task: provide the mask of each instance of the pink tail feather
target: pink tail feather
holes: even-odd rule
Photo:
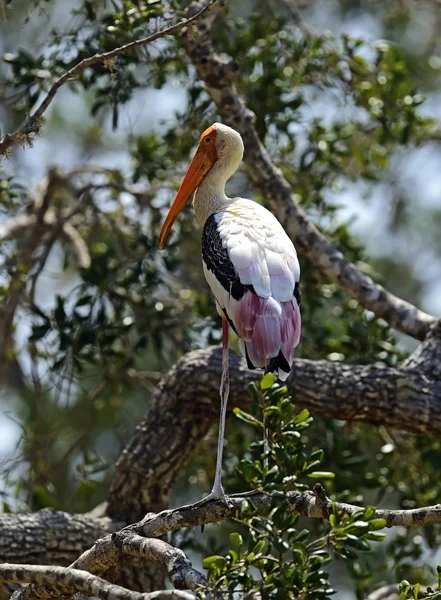
[[[237,332],[244,342],[243,348],[247,357],[249,366],[264,368],[270,370],[278,370],[279,377],[283,380],[287,377],[292,364],[294,349],[299,341],[301,329],[301,320],[299,308],[296,300],[280,303],[273,298],[262,298],[253,292],[249,291],[238,301],[233,317],[234,324]]]

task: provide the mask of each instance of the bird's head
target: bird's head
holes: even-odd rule
[[[215,123],[202,133],[197,149],[162,227],[159,238],[159,247],[162,248],[169,233],[178,215],[197,188],[214,165],[222,166],[227,175],[226,180],[236,170],[242,158],[244,149],[242,139],[239,133],[233,129],[220,123]]]

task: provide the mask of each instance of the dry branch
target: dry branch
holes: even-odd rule
[[[67,596],[80,592],[87,596],[100,598],[107,600],[194,600],[194,595],[186,592],[172,590],[149,593],[138,593],[114,584],[84,571],[64,567],[50,566],[39,566],[12,564],[0,564],[0,584],[9,582],[21,584],[26,583],[32,583],[39,586],[46,586],[51,588],[53,595]],[[14,597],[20,597],[20,591]]]
[[[131,50],[147,45],[161,38],[174,33],[183,27],[198,20],[208,9],[210,6],[215,4],[218,0],[209,0],[204,7],[187,19],[174,25],[170,26],[147,37],[131,42],[107,52],[96,54],[81,61],[61,76],[54,82],[46,96],[38,107],[24,122],[17,130],[12,133],[5,135],[0,141],[0,156],[6,155],[11,146],[18,142],[22,143],[28,141],[30,136],[38,133],[42,124],[42,119],[43,115],[53,100],[59,89],[66,83],[72,81],[82,70],[99,62],[103,62],[112,59],[116,56],[124,54]]]
[[[261,141],[254,126],[256,115],[247,108],[245,100],[238,91],[234,81],[237,71],[234,61],[227,63],[217,55],[211,41],[211,27],[215,18],[223,9],[225,2],[219,1],[214,9],[200,20],[197,27],[188,27],[182,32],[183,42],[189,57],[215,103],[224,122],[237,130],[242,135],[245,146],[244,162],[247,170],[256,187],[269,202],[274,212],[288,233],[295,242],[297,249],[330,279],[339,285],[346,293],[398,330],[420,340],[424,339],[436,318],[423,312],[411,304],[395,296],[376,283],[353,264],[322,235],[299,206],[290,185],[281,172],[272,162]],[[196,2],[191,5],[189,13],[200,9],[200,3]]]
[[[0,582],[32,583],[19,590],[14,596],[14,600],[31,600],[35,598],[44,600],[61,594],[65,596],[80,591],[89,595],[101,596],[111,594],[116,599],[126,600],[147,597],[144,593],[136,596],[127,596],[125,588],[118,586],[114,589],[103,586],[102,582],[112,581],[115,573],[128,564],[146,565],[150,562],[160,565],[166,572],[171,583],[178,590],[196,590],[206,584],[206,578],[194,568],[183,552],[162,540],[143,537],[126,528],[91,543],[89,548],[67,568],[62,571],[52,571],[48,565],[35,572],[23,570],[23,579],[18,579],[20,571],[15,571],[14,579],[2,578],[2,573],[0,569]],[[69,573],[86,573],[95,579],[86,579],[82,582],[76,579],[69,578]],[[101,589],[101,594],[88,592]],[[62,577],[62,585],[59,585],[59,577]],[[5,557],[10,560],[7,551]]]

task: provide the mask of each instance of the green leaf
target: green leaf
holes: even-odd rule
[[[265,540],[262,539],[258,541],[253,548],[252,551],[255,555],[259,554],[264,549],[265,545]]]
[[[295,424],[298,424],[303,422],[309,418],[310,414],[308,410],[306,409],[304,409],[296,415],[293,420],[294,425]]]
[[[375,514],[376,510],[377,509],[373,506],[367,506],[365,509],[364,514],[364,518],[367,520],[371,521]]]
[[[365,529],[365,528],[369,527],[370,524],[368,522],[360,520],[358,520],[351,524],[352,528],[353,527]]]
[[[386,520],[384,519],[374,519],[369,522],[369,527],[371,531],[375,531],[384,528],[386,525]]]
[[[378,532],[370,532],[363,535],[363,539],[365,539],[374,541],[379,542],[383,541],[387,539],[387,534],[383,534]]]
[[[243,540],[242,536],[238,533],[234,532],[229,535],[229,539],[231,547],[238,553],[239,557],[240,557],[242,552],[243,546]]]
[[[273,386],[275,382],[275,378],[273,374],[272,373],[268,373],[261,379],[260,384],[261,390],[265,390],[269,389]]]
[[[224,565],[225,561],[225,558],[219,555],[212,555],[214,556],[207,557],[203,559],[203,568],[208,569],[215,565],[218,566],[222,561]]]
[[[418,583],[414,585],[413,591],[413,595],[415,600],[418,600],[418,595],[420,588],[420,584]]]
[[[321,471],[316,471],[309,473],[306,475],[310,478],[330,479],[334,479],[335,475],[335,474],[331,472]]]
[[[255,427],[263,428],[263,423],[248,413],[247,413],[236,407],[233,411],[236,416],[236,417],[245,422],[254,426]]]

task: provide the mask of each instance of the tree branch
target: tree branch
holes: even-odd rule
[[[155,537],[187,527],[201,526],[210,523],[221,522],[234,516],[244,501],[251,500],[253,507],[253,513],[262,511],[269,507],[273,497],[265,492],[256,491],[250,494],[228,496],[232,506],[227,506],[219,500],[214,500],[202,505],[190,505],[174,509],[169,509],[153,515],[148,515],[140,523],[128,526],[127,530],[133,531],[142,536]],[[306,517],[328,520],[332,512],[334,504],[325,494],[321,484],[316,484],[313,491],[301,492],[291,491],[279,496],[288,502],[289,512],[296,513]],[[441,522],[441,504],[409,510],[377,509],[374,517],[386,520],[386,527],[425,525]],[[337,502],[336,506],[341,513],[351,515],[363,509],[359,506]]]
[[[168,495],[178,473],[213,424],[217,421],[219,400],[218,385],[221,366],[221,348],[211,348],[190,352],[172,367],[157,386],[148,415],[139,425],[116,465],[110,492],[107,514],[113,518],[123,518],[129,514],[139,520],[149,511],[157,512],[167,506]],[[439,435],[441,431],[441,355],[441,342],[437,327],[418,351],[424,366],[393,368],[344,364],[326,361],[294,360],[293,371],[287,382],[288,391],[297,407],[309,409],[313,415],[390,426],[408,431]],[[249,371],[239,357],[231,351],[230,356],[230,373],[231,387],[229,407],[247,407],[251,401],[246,386],[262,377],[259,371]]]
[[[339,502],[335,503],[327,497],[321,484],[315,484],[313,491],[301,492],[297,491],[268,493],[257,491],[229,496],[228,505],[219,500],[213,500],[201,505],[198,503],[147,515],[139,522],[128,526],[118,532],[100,539],[67,569],[53,570],[49,567],[42,567],[34,572],[26,566],[21,574],[16,565],[9,565],[12,571],[0,572],[0,581],[10,581],[21,583],[29,581],[36,585],[28,586],[16,594],[15,600],[30,600],[34,598],[45,600],[61,593],[65,594],[73,589],[104,598],[103,594],[114,594],[111,598],[123,600],[140,600],[147,595],[127,596],[128,590],[115,586],[98,577],[118,567],[124,556],[158,562],[165,568],[172,583],[176,588],[196,590],[206,584],[206,578],[193,568],[182,551],[157,538],[173,531],[188,527],[197,527],[212,523],[224,521],[235,516],[245,501],[250,501],[253,514],[267,510],[275,498],[288,502],[288,511],[310,518],[328,520],[335,507],[342,513],[352,515],[364,507]],[[387,527],[425,525],[441,522],[441,504],[416,509],[404,510],[377,509],[374,517],[384,519]],[[76,579],[77,574],[82,574],[82,579]],[[108,587],[103,588],[103,581]]]
[[[173,366],[158,385],[146,420],[138,426],[134,436],[119,460],[115,472],[107,512],[113,520],[44,511],[31,515],[5,515],[0,518],[0,560],[10,560],[19,555],[26,560],[35,560],[35,547],[39,561],[67,562],[67,558],[89,548],[70,566],[110,578],[121,561],[120,555],[133,557],[137,552],[143,563],[149,558],[158,563],[158,556],[165,547],[160,561],[176,585],[192,586],[201,580],[180,552],[167,546],[152,546],[146,538],[155,538],[180,528],[222,521],[232,516],[245,497],[238,496],[230,498],[234,509],[229,509],[219,502],[212,502],[200,507],[189,506],[174,510],[162,510],[167,504],[169,492],[179,471],[218,416],[218,379],[222,360],[220,347],[191,352]],[[441,433],[441,326],[437,326],[403,368],[384,368],[373,366],[354,366],[324,361],[295,360],[293,373],[286,383],[297,407],[307,407],[312,413],[335,418],[386,424],[410,431]],[[251,400],[246,388],[249,383],[260,378],[260,372],[248,370],[238,356],[230,353],[231,406],[247,407]],[[377,510],[377,516],[386,519],[388,526],[407,526],[441,522],[441,505],[411,510]],[[327,518],[333,505],[316,487],[314,493],[289,492],[288,497],[291,510],[312,518]],[[138,513],[140,522],[126,528],[114,536],[108,535],[93,544],[104,532],[114,530],[118,521],[135,520]],[[269,505],[268,494],[258,493],[252,496],[253,504],[261,511]],[[350,513],[360,509],[355,505],[338,504],[340,510]],[[156,505],[156,513],[142,517]],[[180,573],[174,572],[174,566],[181,564]]]
[[[159,539],[151,539],[137,535],[132,530],[125,528],[119,531],[98,540],[66,569],[58,572],[63,574],[63,587],[58,586],[58,573],[50,571],[50,567],[41,567],[47,571],[36,571],[37,575],[46,573],[48,579],[41,579],[29,578],[28,573],[21,579],[6,579],[2,581],[27,582],[33,583],[19,590],[14,596],[15,600],[30,600],[36,598],[40,600],[45,600],[61,593],[66,596],[72,595],[73,590],[87,593],[91,590],[78,586],[74,581],[69,579],[69,573],[88,573],[97,580],[84,580],[85,585],[95,585],[105,593],[114,593],[122,600],[126,598],[122,592],[126,589],[121,587],[117,590],[102,588],[103,579],[98,579],[101,575],[112,582],[115,574],[129,562],[145,565],[150,561],[160,565],[166,571],[170,581],[176,589],[196,590],[206,584],[206,577],[193,568],[190,562],[182,551]],[[56,574],[56,582],[51,580]],[[2,582],[1,569],[0,571],[0,583]]]
[[[33,134],[38,134],[41,126],[41,121],[44,113],[52,102],[59,89],[66,83],[74,79],[76,75],[83,70],[99,62],[103,62],[111,59],[119,55],[124,54],[133,49],[145,46],[161,38],[174,33],[183,27],[198,20],[210,7],[215,4],[218,0],[209,0],[202,8],[187,19],[174,25],[170,26],[147,37],[131,42],[107,52],[96,54],[81,61],[57,79],[52,85],[44,99],[38,107],[24,122],[17,130],[12,133],[5,135],[0,141],[0,156],[6,155],[11,146],[17,142],[25,142],[27,137]]]
[[[31,583],[41,586],[46,586],[51,588],[53,595],[71,595],[80,592],[88,596],[101,598],[106,600],[194,600],[195,595],[185,592],[172,590],[149,593],[138,593],[114,584],[84,571],[64,567],[50,566],[38,566],[11,564],[0,564],[0,582]]]
[[[118,530],[126,525],[128,521],[113,521],[105,516],[95,516],[91,513],[73,515],[60,511],[54,511],[50,509],[44,509],[31,514],[0,514],[0,562],[17,562],[25,563],[69,565],[83,552],[94,544],[96,539]]]
[[[198,24],[198,28],[189,27],[182,31],[182,40],[189,57],[215,103],[224,122],[237,130],[242,135],[245,146],[244,162],[247,170],[256,187],[268,201],[277,217],[296,244],[297,249],[330,279],[338,284],[346,293],[398,330],[420,340],[425,339],[430,327],[437,319],[387,291],[362,272],[338,250],[334,248],[310,221],[298,204],[288,182],[278,168],[273,164],[260,139],[253,124],[256,119],[255,114],[247,108],[244,98],[240,94],[233,82],[238,68],[234,61],[226,62],[217,55],[212,44],[210,29],[215,18],[223,9],[225,2],[219,1],[215,8],[204,16]],[[189,14],[199,9],[201,3],[195,2],[190,7]]]

